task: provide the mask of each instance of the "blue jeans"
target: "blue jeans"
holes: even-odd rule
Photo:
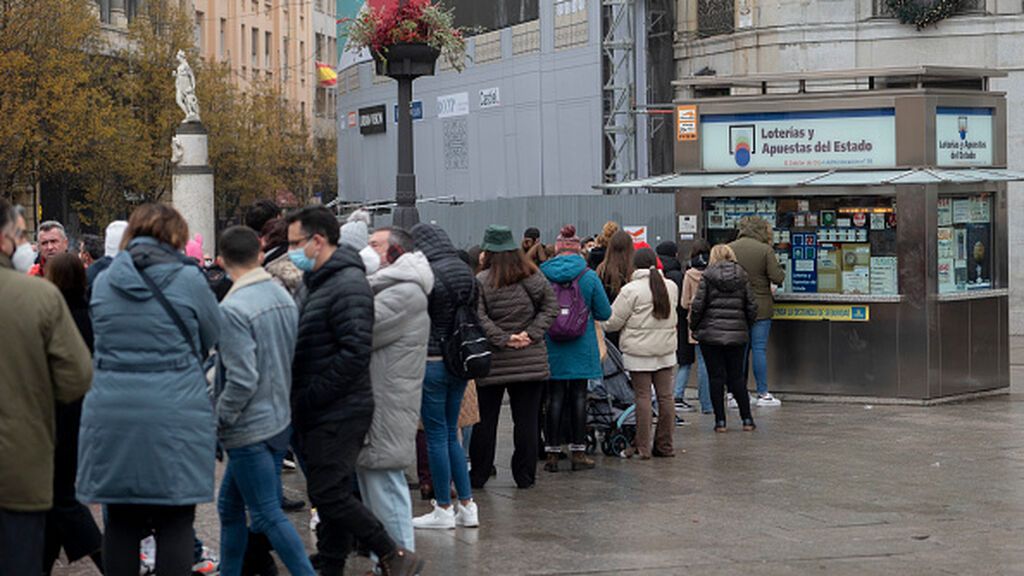
[[[768,393],[767,370],[767,346],[771,325],[771,319],[764,319],[755,321],[750,330],[750,342],[748,346],[748,353],[745,357],[745,361],[749,363],[748,356],[752,356],[752,362],[757,394],[762,395]],[[747,373],[746,366],[744,372]]]
[[[384,526],[391,538],[400,546],[410,551],[415,551],[414,533],[412,522],[412,506],[408,486],[402,469],[379,470],[357,467],[357,476],[361,498],[364,504]]]
[[[695,355],[698,373],[698,397],[700,404],[702,413],[709,413],[713,411],[713,407],[710,400],[708,372],[699,345],[694,345]],[[677,374],[674,394],[676,398],[682,398],[688,381],[693,364],[680,365]]]
[[[450,486],[453,480],[460,500],[468,500],[472,497],[465,452],[458,439],[458,418],[467,382],[451,374],[441,361],[431,361],[427,363],[422,395],[421,413],[427,445],[428,458],[437,504],[443,506],[451,505]]]
[[[285,450],[274,451],[265,442],[227,450],[228,461],[218,497],[218,509],[221,525],[221,576],[237,576],[241,575],[249,529],[246,520],[246,510],[250,513],[251,531],[265,534],[290,573],[294,575],[315,576],[313,568],[306,554],[304,546],[295,528],[281,510],[281,490],[280,473]]]

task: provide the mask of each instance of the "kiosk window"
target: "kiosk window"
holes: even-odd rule
[[[780,263],[786,272],[786,280],[778,290],[783,293],[820,293],[889,295],[898,294],[896,238],[896,205],[894,197],[859,196],[855,197],[801,197],[704,199],[704,209],[707,238],[711,244],[729,242],[737,236],[741,217],[756,215],[765,219],[773,226],[773,245]]]
[[[950,293],[992,288],[992,195],[986,193],[966,196],[943,196],[938,199],[937,258],[939,293]]]

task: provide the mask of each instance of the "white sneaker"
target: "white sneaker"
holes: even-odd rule
[[[776,398],[769,393],[762,394],[764,395],[759,395],[756,401],[756,405],[760,407],[776,407],[781,406],[781,401]]]
[[[311,532],[315,532],[317,527],[320,522],[320,518],[318,512],[316,508],[311,508],[311,515],[309,523],[309,529]]]
[[[427,514],[413,518],[412,523],[414,528],[423,529],[454,529],[456,526],[456,515],[454,506],[447,509],[438,506],[436,502],[432,500],[433,511]]]
[[[738,405],[732,393],[727,393],[727,407],[730,409],[738,409]]]
[[[475,502],[471,500],[468,505],[464,506],[459,502],[455,504],[456,511],[455,518],[456,525],[468,528],[474,528],[479,527],[478,507]]]

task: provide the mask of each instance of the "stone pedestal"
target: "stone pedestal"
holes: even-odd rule
[[[180,124],[176,130],[175,142],[172,147],[176,161],[172,176],[172,205],[185,217],[190,229],[190,237],[196,233],[202,234],[204,242],[203,246],[204,252],[212,257],[216,255],[215,246],[216,241],[213,169],[208,164],[208,136],[204,127],[199,121]]]

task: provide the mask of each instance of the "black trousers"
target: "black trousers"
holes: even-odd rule
[[[151,533],[155,536],[157,549],[156,562],[156,573],[162,576],[190,576],[194,558],[194,535],[193,526],[195,511],[195,505],[176,506],[111,504],[107,506],[107,521],[103,542],[104,571],[107,576],[137,576],[139,572],[139,542]]]
[[[745,368],[744,369],[746,346],[742,344],[725,346],[701,343],[701,349],[708,372],[712,405],[714,410],[716,423],[726,423],[726,412],[724,395],[726,387],[732,393],[738,405],[741,418],[745,420],[752,419],[750,408],[749,397],[746,387]]]
[[[43,565],[44,536],[46,517],[46,512],[20,512],[0,509],[0,575],[35,575],[41,573]],[[135,576],[138,574],[138,557],[136,552],[136,561]]]
[[[397,550],[397,546],[379,520],[353,494],[356,461],[372,419],[368,415],[339,422],[324,423],[298,433],[295,437],[300,456],[305,464],[308,493],[312,506],[316,507],[321,521],[317,528],[317,547],[324,566],[323,573],[341,574],[347,557],[353,548],[353,537],[363,543],[380,558],[385,558]]]
[[[567,441],[575,451],[586,447],[586,404],[588,389],[588,380],[551,380],[548,385],[548,401],[546,413],[545,437],[547,448],[552,451],[559,451],[562,442]],[[565,427],[566,419],[569,426]]]
[[[512,475],[518,488],[530,488],[535,482],[538,451],[538,432],[540,407],[544,389],[544,382],[518,382],[505,385],[494,385],[478,386],[477,391],[481,422],[474,427],[470,448],[472,467],[470,474],[471,485],[476,488],[482,488],[489,478],[495,459],[497,432],[502,401],[507,389],[513,421],[513,436],[514,448],[511,464]]]

